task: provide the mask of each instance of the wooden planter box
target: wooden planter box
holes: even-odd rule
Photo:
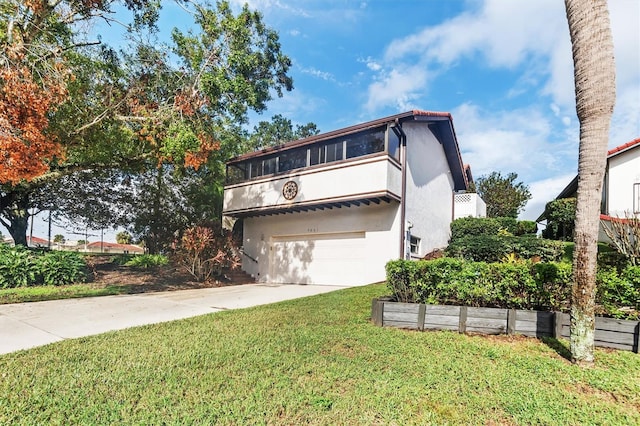
[[[570,319],[568,314],[557,312],[551,312],[494,308],[477,308],[473,307],[392,302],[383,298],[372,300],[372,319],[375,325],[418,330],[447,330],[485,334],[516,334],[535,337],[569,338]],[[639,352],[640,322],[610,318],[596,317],[595,346]]]

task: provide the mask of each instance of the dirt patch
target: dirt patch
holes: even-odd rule
[[[231,281],[223,278],[204,282],[199,282],[189,273],[173,265],[144,268],[119,265],[112,262],[112,258],[107,256],[97,256],[91,258],[89,269],[88,284],[95,288],[103,288],[111,286],[126,287],[128,293],[137,293],[191,289],[218,287],[228,285],[235,285]]]

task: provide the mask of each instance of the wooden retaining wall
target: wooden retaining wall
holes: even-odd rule
[[[478,308],[472,307],[392,302],[382,299],[374,299],[372,303],[372,320],[376,325],[418,330],[450,330],[454,331],[487,334],[518,334],[533,337],[569,338],[570,319],[568,314],[557,312],[550,312],[493,308]],[[596,317],[595,344],[597,346],[639,352],[640,322],[610,318]]]

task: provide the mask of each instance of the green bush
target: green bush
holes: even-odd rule
[[[570,265],[555,263],[548,264],[527,262],[501,263],[469,262],[460,259],[443,258],[430,261],[394,261],[387,264],[387,283],[395,298],[399,294],[405,296],[402,301],[435,304],[457,304],[470,306],[496,307],[547,310],[557,310],[566,308],[570,287]]]
[[[514,218],[509,217],[481,218],[466,217],[454,220],[451,224],[451,241],[454,242],[458,239],[470,236],[488,235],[489,236],[501,235],[506,236],[518,236],[537,233],[537,224],[532,221],[519,221]]]
[[[514,235],[536,235],[538,230],[537,223],[534,221],[528,221],[524,220],[517,223],[517,229]]]
[[[38,271],[37,265],[35,259],[35,254],[21,246],[13,247],[2,245],[0,248],[0,288],[6,288],[23,287],[33,285],[37,283]]]
[[[511,254],[515,254],[519,259],[530,259],[535,258],[541,261],[561,261],[564,253],[564,244],[558,241],[542,239],[532,236],[524,236],[520,237],[496,235],[477,235],[460,238],[451,242],[445,252],[446,256],[473,261],[496,262],[502,261],[505,257]]]
[[[563,262],[536,262],[524,261],[499,263],[471,262],[458,259],[442,258],[428,261],[395,261],[387,263],[387,284],[396,300],[407,302],[540,310],[568,312],[569,308],[572,280],[571,265]],[[598,314],[622,318],[637,319],[640,311],[640,267],[628,267],[619,274],[613,267],[599,271],[597,280],[598,290],[596,300]]]
[[[139,267],[144,268],[150,268],[150,267],[166,265],[168,264],[168,259],[166,256],[158,254],[144,254],[135,256],[126,262],[125,266]]]
[[[452,242],[464,237],[482,235],[497,235],[502,225],[494,218],[480,218],[466,217],[464,218],[460,218],[453,221],[450,226],[451,230],[451,240]]]
[[[469,235],[451,241],[445,252],[445,256],[473,261],[480,261],[491,262],[500,261],[503,257],[512,252],[510,245],[508,243],[509,237],[494,235]]]
[[[135,255],[131,254],[116,254],[111,257],[111,263],[118,265],[124,265],[132,259]]]
[[[640,267],[636,266],[629,266],[619,273],[615,268],[599,268],[596,281],[597,291],[597,298],[600,313],[604,312],[618,318],[631,318],[638,319],[640,312]]]
[[[12,247],[4,246],[0,248],[0,288],[10,288],[41,285],[64,285],[83,281],[86,277],[86,263],[83,256],[78,253],[72,252],[49,251],[41,252],[27,249],[21,246]]]
[[[39,274],[44,284],[57,286],[83,282],[86,278],[87,265],[83,256],[78,252],[50,251],[36,258],[36,263]]]

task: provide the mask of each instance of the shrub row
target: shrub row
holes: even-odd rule
[[[567,312],[569,308],[571,287],[571,265],[567,263],[545,262],[534,263],[529,261],[504,263],[471,262],[450,258],[443,258],[429,261],[412,261],[398,260],[387,263],[387,284],[396,301],[415,303],[462,305],[468,306],[510,308]],[[597,314],[621,318],[637,319],[640,308],[640,267],[628,267],[619,273],[613,268],[604,269],[598,272]]]
[[[534,236],[524,236],[520,237],[496,235],[467,235],[452,240],[445,252],[447,256],[471,261],[484,262],[498,262],[512,254],[521,259],[527,259],[536,258],[541,261],[550,262],[561,261],[564,253],[564,244],[560,241],[541,239]]]
[[[81,254],[74,252],[53,251],[40,254],[20,246],[12,247],[5,245],[0,245],[0,288],[9,288],[39,285],[64,285],[84,281],[86,277],[86,262]]]
[[[533,221],[518,221],[517,219],[509,217],[489,218],[480,218],[466,217],[454,220],[451,224],[451,240],[454,241],[460,238],[469,236],[486,235],[497,235],[501,234],[506,235],[520,236],[525,235],[535,235],[537,232],[537,224]]]

